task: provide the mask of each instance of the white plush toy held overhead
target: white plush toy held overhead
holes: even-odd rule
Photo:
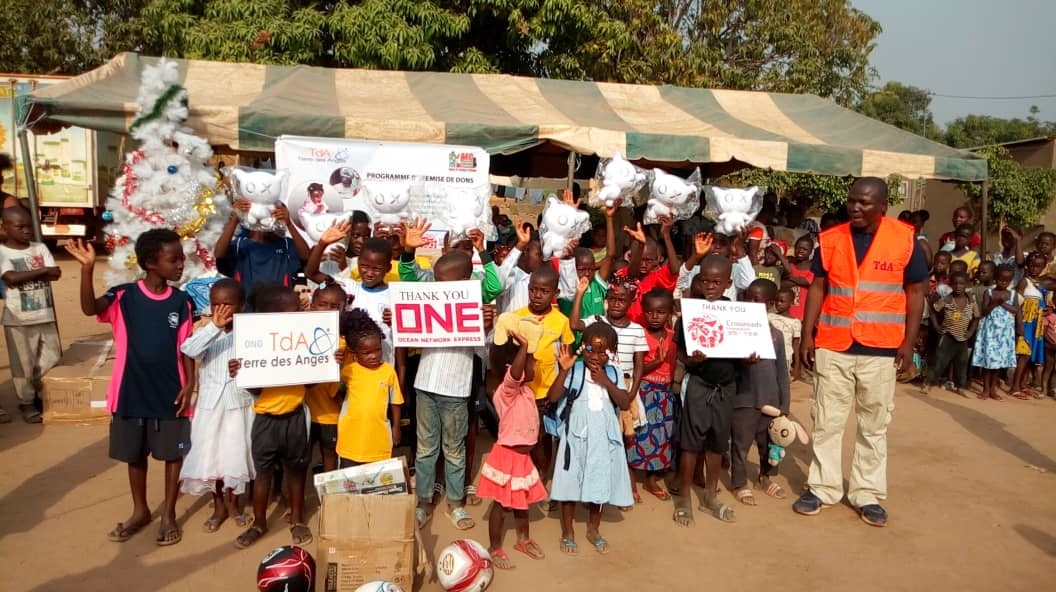
[[[249,211],[242,214],[243,222],[250,229],[271,232],[284,230],[281,224],[277,224],[272,216],[275,206],[281,202],[281,196],[285,195],[289,174],[286,170],[270,171],[233,168],[230,173],[231,177],[231,186],[236,199],[245,199],[251,201],[252,205]]]
[[[758,187],[753,186],[745,189],[732,188],[710,187],[705,188],[709,207],[715,211],[717,215],[716,231],[726,234],[735,234],[754,221],[762,208],[763,202]]]
[[[686,219],[692,216],[699,206],[699,185],[686,180],[657,168],[653,170],[650,186],[650,197],[648,201],[643,223],[648,224],[655,224],[661,216],[668,216],[678,220]],[[695,178],[699,178],[699,173],[694,172]]]
[[[560,255],[568,246],[571,241],[578,238],[584,233],[590,230],[589,214],[561,201],[556,196],[552,195],[547,199],[547,206],[543,214],[539,229],[544,261],[555,255]]]
[[[368,206],[371,210],[371,218],[376,221],[388,226],[394,226],[409,218],[408,206],[410,202],[410,187],[406,185],[387,185],[365,185],[363,189]]]
[[[480,227],[481,223],[480,219],[484,210],[484,201],[476,191],[468,188],[445,188],[447,208],[445,216],[445,226],[450,233],[452,237],[464,237],[469,231]]]
[[[603,164],[601,174],[602,186],[596,198],[607,207],[612,207],[617,200],[623,199],[626,205],[631,206],[630,198],[639,191],[646,181],[646,175],[640,171],[631,163],[624,159],[620,153],[616,153],[608,162]]]
[[[314,214],[309,212],[301,211],[299,214],[301,225],[313,244],[317,243],[326,229],[332,226],[338,221],[349,216],[348,214],[340,214],[326,213]]]

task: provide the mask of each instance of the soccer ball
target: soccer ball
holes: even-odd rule
[[[262,560],[258,568],[257,583],[259,592],[313,592],[315,587],[315,562],[313,558],[306,550],[296,546],[283,546],[272,551]]]
[[[487,550],[482,545],[475,541],[467,539],[461,539],[453,542],[442,550],[437,560],[437,573],[440,584],[447,592],[481,592],[487,588],[493,577],[493,570],[491,557]]]
[[[355,592],[403,592],[402,588],[395,584],[382,580],[374,580],[365,583],[358,587]]]

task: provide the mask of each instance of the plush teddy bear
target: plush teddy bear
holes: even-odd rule
[[[539,321],[532,317],[519,317],[513,313],[503,313],[496,318],[494,328],[494,343],[501,346],[507,343],[511,333],[515,333],[527,341],[527,351],[530,355],[535,353],[543,333],[543,328]]]
[[[252,205],[249,211],[242,214],[244,224],[250,229],[271,232],[282,230],[282,226],[276,223],[272,215],[275,205],[281,203],[281,197],[285,195],[289,174],[286,170],[274,171],[254,170],[235,168],[231,170],[232,190],[237,199],[245,199],[251,201]]]
[[[584,233],[590,230],[589,214],[557,199],[555,195],[550,195],[547,201],[547,206],[543,213],[539,229],[542,246],[544,260],[548,260],[555,255],[560,255],[568,246],[571,241],[578,238]]]
[[[698,193],[700,189],[697,185],[657,168],[653,170],[650,186],[650,194],[643,222],[647,224],[656,223],[661,216],[669,216],[675,219],[685,219],[691,216],[699,205]]]
[[[366,201],[373,214],[372,218],[383,225],[394,226],[409,218],[408,206],[410,202],[410,187],[405,185],[365,185],[363,189]]]
[[[620,199],[629,200],[644,184],[646,180],[646,175],[638,170],[633,164],[624,159],[620,153],[616,153],[602,168],[602,186],[598,194],[598,200],[604,202],[605,207],[612,207],[616,200]]]
[[[802,426],[785,415],[778,415],[771,420],[768,430],[770,441],[768,453],[768,463],[776,467],[785,456],[785,448],[797,439],[804,445],[809,443],[809,436]],[[763,409],[764,414],[767,414],[767,410]]]
[[[759,193],[759,188],[754,186],[745,189],[710,187],[707,191],[709,206],[718,212],[716,230],[725,234],[735,234],[754,221],[762,208],[762,197]]]

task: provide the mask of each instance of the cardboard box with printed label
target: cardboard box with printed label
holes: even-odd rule
[[[416,503],[415,496],[405,493],[389,495],[363,495],[347,493],[322,495],[318,531],[317,563],[319,590],[326,592],[355,592],[362,583],[373,580],[385,580],[396,584],[408,592],[413,588],[416,556],[414,514]]]
[[[346,493],[371,494],[392,494],[409,492],[405,458],[398,457],[382,461],[345,468],[315,475],[314,483],[320,498],[328,495]]]
[[[64,353],[60,361],[42,379],[43,419],[45,423],[86,421],[90,420],[101,421],[111,417],[106,408],[106,400],[113,367],[113,342],[109,335],[102,335],[73,343]]]

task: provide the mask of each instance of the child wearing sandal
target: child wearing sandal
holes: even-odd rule
[[[138,264],[146,273],[144,279],[110,288],[102,297],[96,298],[93,277],[96,254],[91,244],[76,240],[67,244],[66,249],[81,265],[80,301],[82,312],[112,326],[117,352],[113,375],[107,394],[107,409],[112,415],[109,432],[109,456],[127,465],[133,506],[132,516],[114,528],[107,537],[114,542],[124,542],[151,522],[151,509],[147,501],[148,455],[165,463],[165,495],[159,531],[155,541],[160,546],[174,545],[182,540],[182,532],[176,520],[175,506],[179,491],[179,476],[184,458],[190,450],[190,419],[195,381],[194,360],[181,354],[180,347],[191,334],[193,322],[192,301],[186,293],[170,286],[168,282],[179,282],[183,275],[185,257],[179,235],[168,229],[150,229],[136,238],[135,253]]]
[[[275,471],[281,466],[288,488],[290,533],[294,545],[305,545],[314,540],[311,531],[305,522],[303,514],[305,487],[311,452],[308,421],[304,404],[306,389],[302,384],[254,389],[257,399],[253,407],[255,415],[251,432],[251,450],[256,476],[252,489],[254,522],[248,529],[238,536],[234,544],[239,549],[249,548],[268,532],[267,512]],[[290,313],[300,311],[300,299],[292,289],[276,284],[263,284],[256,289],[251,299],[252,309],[259,313]],[[241,367],[241,359],[233,358],[229,364],[229,373],[233,379]]]
[[[547,494],[530,454],[539,437],[539,414],[533,391],[528,385],[534,374],[534,359],[530,353],[539,345],[519,334],[511,333],[516,352],[500,386],[494,392],[493,401],[499,420],[498,436],[481,469],[481,478],[477,493],[480,498],[493,500],[489,514],[489,551],[496,569],[511,569],[515,567],[502,547],[503,529],[506,513],[512,511],[515,520],[517,540],[514,548],[533,559],[544,559],[544,553],[537,543],[530,538],[528,511],[531,505],[546,500]],[[508,359],[508,355],[496,354],[496,359]]]
[[[338,439],[338,424],[342,404],[338,395],[341,390],[342,381],[327,383],[318,383],[306,386],[305,402],[310,416],[310,448],[314,449],[318,444],[323,471],[328,472],[338,469],[338,455],[336,450]],[[346,305],[346,295],[340,285],[328,284],[318,288],[312,293],[309,309],[316,312],[333,311],[342,312]],[[339,339],[337,351],[344,352],[346,348],[346,340],[342,335]],[[342,371],[351,361],[351,356],[346,356],[342,361]]]
[[[582,341],[583,357],[579,361],[567,345],[562,345],[558,359],[559,373],[548,392],[548,400],[557,406],[557,414],[560,420],[558,448],[550,497],[561,505],[561,551],[570,554],[578,553],[572,525],[577,501],[586,504],[588,509],[587,538],[599,553],[607,555],[610,546],[600,533],[601,512],[604,504],[625,507],[633,505],[633,497],[619,420],[619,411],[628,409],[631,399],[619,370],[608,363],[617,346],[617,335],[612,327],[604,323],[595,323],[585,328]]]
[[[972,354],[972,366],[984,369],[984,390],[978,395],[979,399],[1003,400],[996,390],[1000,374],[1008,369],[1016,367],[1016,339],[1021,327],[1021,315],[1022,297],[1016,292],[1010,289],[1016,269],[1007,265],[1001,265],[995,274],[995,286],[987,290],[980,305],[982,320],[979,325],[976,341]]]
[[[769,464],[769,424],[773,418],[761,412],[765,405],[776,408],[784,415],[789,414],[790,396],[790,379],[786,363],[785,339],[780,330],[771,325],[771,335],[776,355],[776,359],[762,359],[748,367],[738,375],[731,425],[731,484],[737,500],[746,505],[752,506],[756,505],[752,490],[748,485],[747,470],[747,459],[752,443],[756,444],[760,467],[758,481],[759,488],[769,496],[783,500],[785,494],[782,488],[770,479],[777,474],[778,467]],[[778,293],[777,284],[765,279],[756,279],[745,292],[745,301],[772,305]]]
[[[254,418],[252,397],[248,391],[238,388],[229,374],[228,365],[234,353],[233,315],[242,311],[244,302],[241,285],[235,280],[224,278],[213,284],[210,289],[211,321],[194,332],[180,347],[183,354],[200,362],[198,395],[191,427],[191,449],[180,472],[181,492],[196,496],[212,494],[214,506],[213,515],[202,525],[206,533],[214,533],[229,516],[233,516],[237,525],[244,528],[251,522],[251,517],[245,514],[243,495],[255,475],[250,448],[250,435]]]

